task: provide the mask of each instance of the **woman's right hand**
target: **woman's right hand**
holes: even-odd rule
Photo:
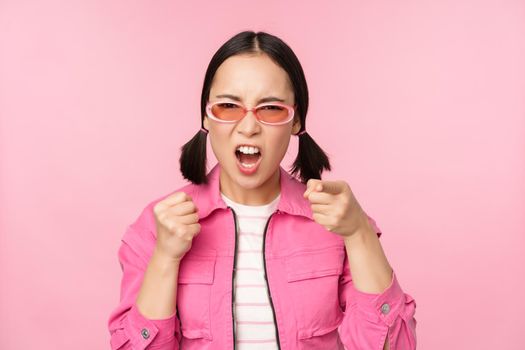
[[[170,259],[180,260],[191,247],[193,238],[200,232],[200,225],[198,221],[197,209],[190,196],[184,192],[180,191],[172,194],[160,201],[156,203],[153,209],[155,215],[157,234],[156,252]]]

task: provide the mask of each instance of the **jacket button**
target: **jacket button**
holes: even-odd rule
[[[141,334],[144,339],[148,339],[150,335],[149,331],[147,331],[149,330],[145,328],[141,330]]]
[[[381,307],[381,311],[383,314],[387,314],[390,310],[390,307],[388,303],[384,303]]]

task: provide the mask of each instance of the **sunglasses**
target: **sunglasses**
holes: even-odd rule
[[[259,122],[269,125],[280,125],[285,124],[292,120],[294,116],[294,107],[278,102],[274,102],[262,103],[251,109],[247,109],[244,105],[234,102],[217,101],[212,103],[208,101],[206,105],[206,113],[209,118],[218,122],[225,123],[233,123],[237,122],[245,117],[249,111],[254,111],[256,117]]]

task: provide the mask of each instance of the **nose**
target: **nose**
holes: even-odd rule
[[[259,132],[260,132],[260,128],[261,126],[257,119],[255,114],[255,110],[249,110],[243,119],[240,120],[237,126],[237,128],[238,132],[244,135],[249,136],[250,136]]]

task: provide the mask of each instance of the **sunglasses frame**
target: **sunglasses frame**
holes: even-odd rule
[[[276,125],[282,125],[290,122],[294,118],[296,105],[292,106],[279,102],[268,102],[262,103],[250,109],[246,108],[242,103],[225,100],[213,101],[215,102],[208,101],[206,105],[206,115],[211,119],[218,122],[227,124],[236,123],[243,119],[250,111],[254,112],[256,119],[262,124],[275,126]],[[260,119],[256,112],[256,109],[262,107],[270,105],[283,107],[287,109],[290,116],[285,121],[276,123],[269,123],[264,121]],[[237,120],[227,121],[219,119],[212,114],[211,110],[214,105],[221,103],[225,103],[232,104],[236,105],[240,107],[244,110],[244,116]]]

